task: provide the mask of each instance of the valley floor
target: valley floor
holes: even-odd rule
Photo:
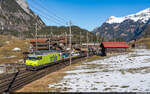
[[[66,72],[67,74],[64,78],[57,83],[51,84],[49,84],[49,88],[56,88],[56,89],[52,91],[72,92],[118,92],[137,92],[150,91],[150,50],[138,49],[134,50],[136,51],[130,53],[116,56],[114,56],[101,60],[94,61],[90,62],[86,62],[81,65],[82,66],[78,66],[73,70],[71,70]]]
[[[125,53],[121,55],[114,56],[102,58],[99,60],[85,62],[79,63],[75,65],[66,67],[66,68],[53,73],[44,77],[43,78],[33,82],[32,83],[17,91],[18,92],[39,92],[43,91],[48,92],[132,92],[137,92],[150,91],[150,50],[142,49],[135,49],[133,52]]]

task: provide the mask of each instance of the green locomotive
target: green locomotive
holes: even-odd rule
[[[55,51],[36,51],[32,53],[28,55],[28,56],[25,61],[26,65],[26,69],[29,70],[37,70],[53,64],[58,63],[61,59],[60,53]]]

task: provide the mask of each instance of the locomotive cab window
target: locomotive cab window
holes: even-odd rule
[[[42,57],[29,56],[26,58],[29,60],[33,60],[33,61],[42,59]]]
[[[43,59],[41,58],[43,57],[38,57],[39,60]]]

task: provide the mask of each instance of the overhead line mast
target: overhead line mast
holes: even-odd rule
[[[80,33],[80,49],[82,44],[81,43],[81,30]]]
[[[35,34],[36,38],[36,52],[37,50],[37,39],[38,41],[37,34],[37,22],[36,24],[36,33],[35,31],[36,35]]]
[[[69,26],[70,38],[70,66],[72,63],[72,59],[71,61],[72,57],[71,59],[72,47],[72,37],[71,39],[72,35],[72,30],[71,29],[72,23],[73,22],[69,21]]]
[[[3,0],[0,0],[0,5],[2,12],[2,14],[4,14],[2,6]],[[2,25],[1,29],[4,30],[4,23],[2,21],[1,25]]]
[[[87,31],[87,59],[89,56],[88,51],[89,53],[88,48],[88,40],[89,42],[88,33]]]

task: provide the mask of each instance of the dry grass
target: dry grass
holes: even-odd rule
[[[105,88],[104,91],[113,90],[110,88]]]
[[[121,88],[128,88],[130,86],[121,86]]]
[[[90,90],[97,90],[97,88],[93,88]]]
[[[103,70],[101,71],[103,72],[112,72],[112,70],[105,69]]]
[[[141,56],[143,55],[131,54],[130,58],[131,57],[136,57]]]
[[[125,72],[128,72],[134,74],[134,73],[138,73],[143,70],[145,70],[146,73],[149,73],[149,71],[148,71],[150,67],[142,67],[138,68],[135,68],[123,69],[118,70],[123,74],[125,74]]]
[[[92,62],[90,61],[101,59],[101,57],[99,56],[93,56],[89,58],[88,57],[87,62]]]
[[[96,61],[94,60],[104,59],[108,58],[112,56],[116,56],[120,54],[123,54],[121,53],[110,53],[112,54],[108,53],[107,56],[103,57],[99,56],[95,56],[97,55],[91,57],[87,59],[87,62]]]
[[[109,87],[119,87],[119,85],[112,85]]]
[[[7,40],[9,39],[8,36],[0,36],[0,44],[2,44],[0,47],[0,62],[1,60],[0,64],[9,63],[19,60],[23,58],[22,53],[24,51],[28,51],[29,45],[29,41],[24,40],[20,40],[14,37],[11,38],[11,40]],[[15,48],[19,48],[23,51],[18,52],[14,52],[11,50]],[[3,57],[9,57],[10,56],[17,56],[14,58],[10,58],[12,59],[8,58],[10,59],[6,58]]]
[[[15,92],[46,92],[54,90],[56,90],[56,88],[48,88],[48,84],[55,83],[56,83],[62,79],[66,74],[63,72],[65,71],[69,69],[70,69],[70,67],[66,67],[68,68],[65,68],[56,72],[50,74],[44,77],[29,84],[25,86],[21,89]]]
[[[140,44],[145,44],[147,47],[147,49],[150,49],[150,38],[143,38],[139,40],[135,43]]]
[[[125,74],[125,70],[118,70],[124,75]]]

